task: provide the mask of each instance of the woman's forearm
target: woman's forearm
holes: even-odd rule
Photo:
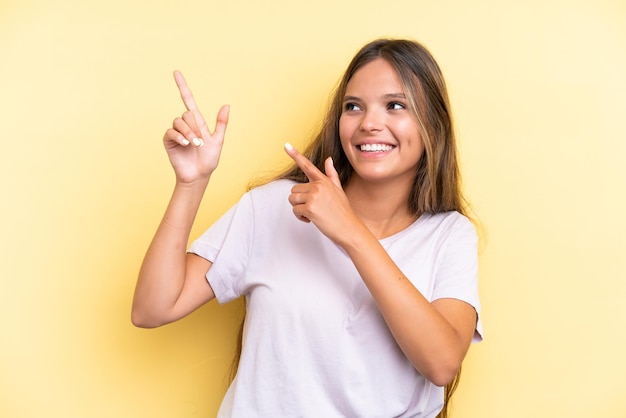
[[[460,331],[456,318],[452,319],[447,317],[447,311],[442,312],[434,307],[408,279],[391,258],[373,235],[365,230],[362,234],[355,234],[354,245],[345,245],[344,248],[353,261],[363,280],[376,302],[391,332],[399,346],[418,372],[436,384],[443,386],[455,376],[468,349],[476,317],[461,322],[472,327],[468,332],[467,325]],[[472,314],[471,308],[465,311],[462,305],[460,313],[468,312]],[[465,304],[459,300],[451,303]]]
[[[135,325],[148,327],[160,325],[169,321],[177,301],[182,292],[186,276],[186,252],[191,229],[209,179],[199,181],[193,184],[181,184],[177,182],[165,213],[144,258],[139,274],[134,297],[132,311],[132,320]]]

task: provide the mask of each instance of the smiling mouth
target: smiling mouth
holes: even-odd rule
[[[391,150],[395,147],[394,146],[386,144],[363,144],[357,147],[363,152],[386,152]]]

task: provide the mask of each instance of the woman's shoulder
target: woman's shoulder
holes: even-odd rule
[[[274,210],[278,207],[288,203],[288,197],[295,182],[292,180],[282,179],[278,179],[253,187],[244,194],[243,199],[248,201],[255,209],[260,211],[269,210]]]
[[[432,213],[428,213],[421,216],[424,217],[427,222],[436,223],[444,223],[448,224],[457,223],[471,223],[468,217],[461,213],[457,211],[445,211],[447,212]]]
[[[292,187],[296,182],[292,180],[288,179],[277,179],[252,187],[248,192],[251,196],[258,197],[264,196],[284,193],[285,191],[290,192]]]
[[[454,232],[457,233],[464,233],[475,234],[476,232],[473,222],[465,215],[457,211],[449,211],[432,214],[425,214],[421,216],[423,224],[427,225],[431,228],[436,229],[442,232],[446,231],[450,233]]]

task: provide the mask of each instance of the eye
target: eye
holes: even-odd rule
[[[390,102],[387,107],[390,110],[399,110],[406,109],[406,107],[403,103],[397,102]]]
[[[361,109],[358,104],[357,104],[353,102],[347,102],[346,104],[345,102],[344,109],[346,111],[356,111],[361,110]]]

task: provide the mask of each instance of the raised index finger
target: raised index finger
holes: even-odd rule
[[[201,134],[205,139],[211,135],[209,131],[206,123],[203,117],[196,104],[190,89],[189,88],[184,77],[180,71],[174,71],[174,77],[180,93],[182,99],[185,105],[186,109],[192,113],[195,119]]]
[[[307,177],[308,177],[309,181],[313,181],[317,180],[328,177],[323,173],[307,158],[303,155],[295,148],[289,143],[285,143],[285,149],[288,154],[302,170]]]
[[[174,77],[182,99],[185,105],[186,109],[194,113],[195,114],[200,113],[196,104],[192,93],[188,86],[184,77],[180,71],[176,70],[174,73]]]

